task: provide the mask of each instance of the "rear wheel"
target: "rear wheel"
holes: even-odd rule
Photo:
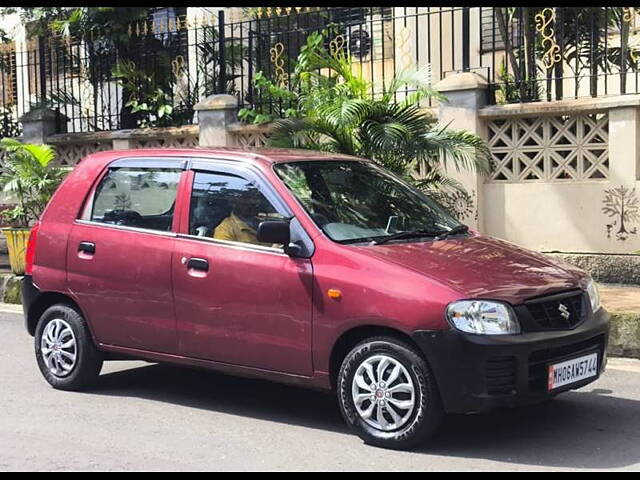
[[[102,355],[95,346],[83,316],[73,308],[64,304],[58,304],[48,308],[40,317],[35,334],[35,351],[37,362],[41,372],[50,385],[57,389],[66,390],[81,390],[90,386],[99,374],[103,361]]]
[[[364,341],[356,346],[345,358],[341,367],[338,380],[338,393],[340,405],[343,416],[351,428],[368,444],[395,449],[406,449],[414,447],[432,436],[440,425],[443,415],[439,394],[432,374],[425,360],[411,345],[393,338],[378,337]]]

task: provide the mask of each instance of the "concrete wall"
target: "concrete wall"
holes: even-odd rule
[[[489,234],[538,251],[591,252],[621,254],[640,253],[640,95],[635,95],[501,106],[484,106],[486,84],[480,76],[469,73],[453,75],[436,86],[448,96],[449,101],[439,106],[439,119],[454,128],[463,128],[477,133],[487,139],[497,168],[491,178],[484,178],[469,172],[449,172],[471,190],[478,210],[477,221],[468,223]]]
[[[588,137],[595,130],[589,129],[588,133],[572,135],[573,128],[568,130],[567,137],[547,138],[534,147],[542,156],[545,150],[572,152],[566,157],[549,156],[553,159],[587,159],[586,164],[592,168],[593,162],[600,162],[601,169],[594,178],[579,172],[567,174],[568,178],[550,178],[553,174],[551,167],[549,177],[534,180],[506,181],[484,180],[485,210],[485,232],[543,251],[631,253],[640,251],[640,95],[610,98],[575,100],[538,105],[525,105],[514,108],[491,107],[480,110],[479,116],[485,123],[499,119],[504,122],[516,122],[521,118],[535,119],[539,125],[552,124],[555,130],[563,124],[575,125],[578,118],[587,121],[602,121],[599,137]],[[619,214],[605,211],[607,198],[616,201]],[[523,145],[515,145],[516,149],[527,151]],[[625,199],[618,198],[625,188]],[[622,222],[621,213],[626,213]]]

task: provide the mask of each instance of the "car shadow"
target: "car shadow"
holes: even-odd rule
[[[446,417],[439,434],[413,453],[489,460],[523,465],[565,468],[617,468],[637,464],[640,460],[640,401],[615,397],[610,390],[594,389],[567,393],[547,403],[523,408],[498,410],[483,415],[451,415]],[[91,394],[141,398],[201,409],[342,433],[350,432],[340,414],[334,395],[259,380],[234,377],[208,371],[161,364],[151,364],[135,368],[103,374]]]
[[[496,410],[482,415],[457,415],[447,417],[441,430],[429,445],[420,449],[423,453],[469,458],[474,458],[529,465],[564,468],[619,468],[640,463],[640,401],[632,400],[613,396],[611,390],[585,388],[584,390],[567,392],[546,403],[521,408]]]
[[[141,398],[165,402],[183,406],[303,426],[337,432],[346,433],[348,429],[341,416],[335,396],[327,393],[289,386],[256,379],[248,379],[226,375],[202,369],[194,369],[163,364],[152,364],[100,375],[97,385],[90,390],[92,394]]]

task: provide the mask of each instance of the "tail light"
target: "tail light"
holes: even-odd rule
[[[41,222],[37,221],[32,228],[30,234],[26,250],[25,259],[25,275],[32,275],[33,267],[35,256],[35,252],[37,239],[37,235],[40,227],[40,223]]]

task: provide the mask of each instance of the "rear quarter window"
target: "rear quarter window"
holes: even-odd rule
[[[96,189],[94,196],[89,219],[95,222],[128,226],[157,230],[170,231],[172,226],[177,189],[181,173],[181,169],[155,168],[130,168],[125,167],[110,169]]]

